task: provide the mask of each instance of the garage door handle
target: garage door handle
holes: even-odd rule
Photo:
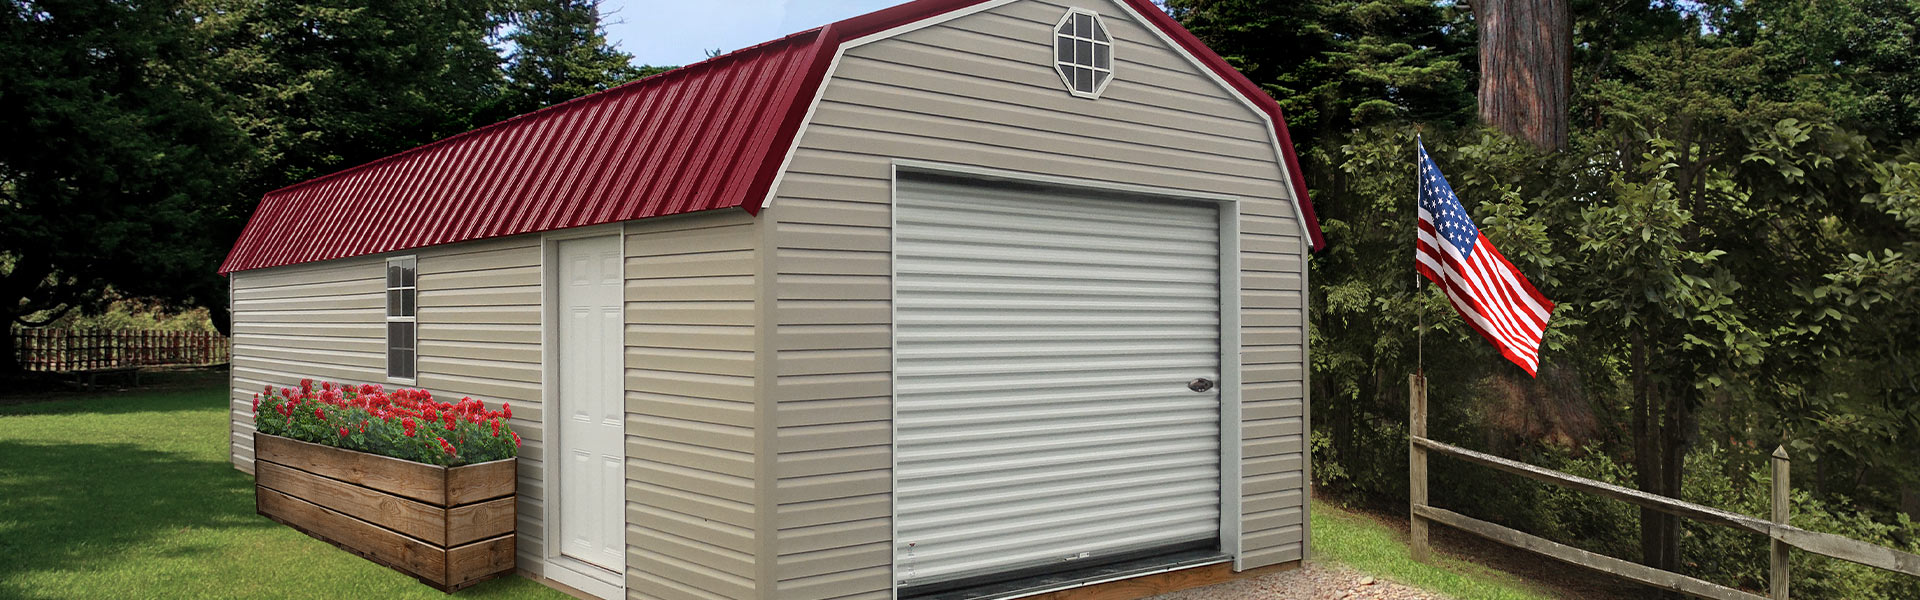
[[[1214,382],[1205,378],[1198,378],[1191,381],[1187,386],[1191,390],[1195,392],[1206,392],[1210,390],[1214,387]]]

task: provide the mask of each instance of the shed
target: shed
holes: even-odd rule
[[[222,268],[233,286],[232,463],[252,472],[251,392],[312,377],[509,402],[526,445],[519,461],[518,570],[596,597],[680,599],[1009,598],[1192,566],[1243,571],[1307,557],[1307,255],[1322,243],[1278,105],[1147,0],[919,0],[727,54],[266,194]]]

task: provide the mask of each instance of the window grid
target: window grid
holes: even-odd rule
[[[1054,38],[1056,61],[1056,70],[1071,93],[1077,96],[1096,98],[1113,77],[1112,52],[1112,39],[1099,15],[1080,9],[1070,9],[1056,26]]]
[[[386,262],[386,283],[387,375],[390,382],[413,384],[417,375],[417,263],[414,256],[390,258]]]

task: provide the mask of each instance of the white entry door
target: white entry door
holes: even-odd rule
[[[958,180],[901,178],[897,183],[895,240],[896,574],[901,587],[945,587],[1168,552],[1216,549],[1220,519],[1220,392],[1220,251],[1218,211],[1211,205]]]
[[[618,573],[624,569],[624,525],[623,280],[621,249],[617,235],[560,241],[558,245],[557,310],[558,325],[555,356],[557,361],[558,483],[558,531],[563,555]]]

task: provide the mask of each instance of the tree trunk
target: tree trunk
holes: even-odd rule
[[[1487,124],[1545,150],[1556,151],[1567,147],[1570,91],[1572,34],[1569,0],[1474,0],[1472,4],[1480,38],[1479,50],[1480,82],[1478,97],[1480,118]]]
[[[10,315],[0,315],[0,376],[13,375],[20,373],[23,369],[19,358],[14,331],[14,318]]]
[[[1656,433],[1651,386],[1646,374],[1648,355],[1643,336],[1636,331],[1631,338],[1632,398],[1632,435],[1634,447],[1634,462],[1637,486],[1643,491],[1657,494],[1663,480],[1660,476],[1661,454]],[[1661,560],[1663,544],[1661,538],[1663,513],[1649,508],[1641,508],[1639,518],[1642,558],[1642,563],[1657,568]]]

